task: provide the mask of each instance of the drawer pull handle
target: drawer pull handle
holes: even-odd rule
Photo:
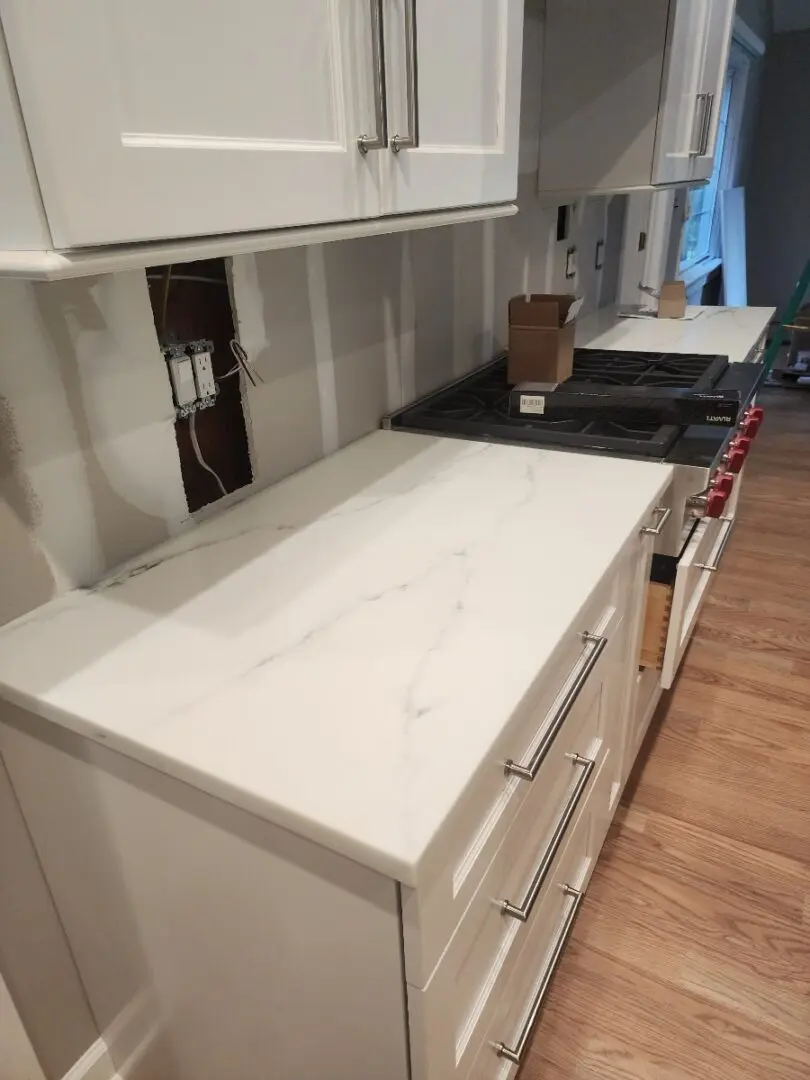
[[[595,767],[595,761],[575,754],[572,761],[583,770],[567,803],[555,827],[552,837],[522,901],[518,906],[507,900],[500,901],[502,912],[524,923],[529,918],[569,827],[587,787]]]
[[[385,79],[383,5],[382,0],[370,0],[370,11],[372,35],[372,52],[375,131],[374,135],[362,134],[357,138],[357,146],[361,154],[365,155],[371,150],[379,150],[388,147],[386,85]]]
[[[733,518],[724,519],[724,525],[725,531],[718,548],[713,563],[701,563],[695,564],[696,568],[710,572],[715,572],[719,570],[721,561],[727,544],[731,534],[734,522]]]
[[[562,885],[563,892],[574,899],[568,910],[548,964],[531,1004],[526,1020],[514,1047],[507,1046],[502,1042],[495,1045],[495,1051],[498,1057],[506,1059],[515,1064],[520,1065],[528,1043],[570,935],[580,906],[585,894],[569,885]]]
[[[663,529],[672,514],[671,508],[665,507],[655,507],[653,512],[661,517],[655,526],[645,526],[641,528],[640,533],[647,535],[660,536]]]
[[[573,707],[589,676],[598,661],[608,642],[607,636],[583,632],[580,636],[586,646],[577,662],[575,678],[565,695],[545,735],[527,765],[520,765],[510,759],[504,763],[505,772],[529,781],[534,779]]]

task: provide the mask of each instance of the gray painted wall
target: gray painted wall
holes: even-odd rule
[[[750,304],[784,306],[810,253],[810,142],[806,112],[808,72],[810,68],[810,30],[773,35],[762,65],[760,102],[747,185],[748,277]]]
[[[810,5],[807,0],[772,0],[773,8],[773,28],[775,33],[790,32],[810,28]]]
[[[773,20],[771,0],[737,0],[736,12],[758,36],[767,42],[773,30]]]

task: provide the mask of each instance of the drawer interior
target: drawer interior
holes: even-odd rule
[[[674,585],[669,585],[654,581],[650,581],[647,586],[645,612],[638,666],[642,668],[662,670],[674,592]]]

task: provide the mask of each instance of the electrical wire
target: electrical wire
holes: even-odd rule
[[[173,264],[169,264],[166,270],[162,300],[161,325],[160,332],[161,342],[165,341],[168,306],[169,293],[172,277]]]
[[[254,388],[257,384],[257,381],[264,382],[263,378],[259,372],[254,370],[244,347],[235,339],[231,339],[229,343],[230,350],[237,363],[223,375],[218,378],[218,382],[223,380],[236,374],[241,370]]]
[[[196,431],[196,412],[192,412],[189,418],[189,431],[192,447],[196,458],[200,466],[214,478],[223,496],[229,494],[221,479],[214,469],[206,462],[202,454]]]

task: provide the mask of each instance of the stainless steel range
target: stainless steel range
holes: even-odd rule
[[[690,354],[662,354],[578,348],[575,352],[572,377],[555,388],[526,383],[514,389],[508,382],[505,353],[484,366],[387,417],[382,424],[386,428],[509,443],[517,443],[662,461],[676,468],[667,518],[656,546],[658,554],[678,558],[696,518],[723,518],[733,498],[735,483],[763,418],[763,410],[752,403],[763,374],[761,364],[729,364],[725,356]],[[705,423],[677,423],[672,420],[696,417]]]

